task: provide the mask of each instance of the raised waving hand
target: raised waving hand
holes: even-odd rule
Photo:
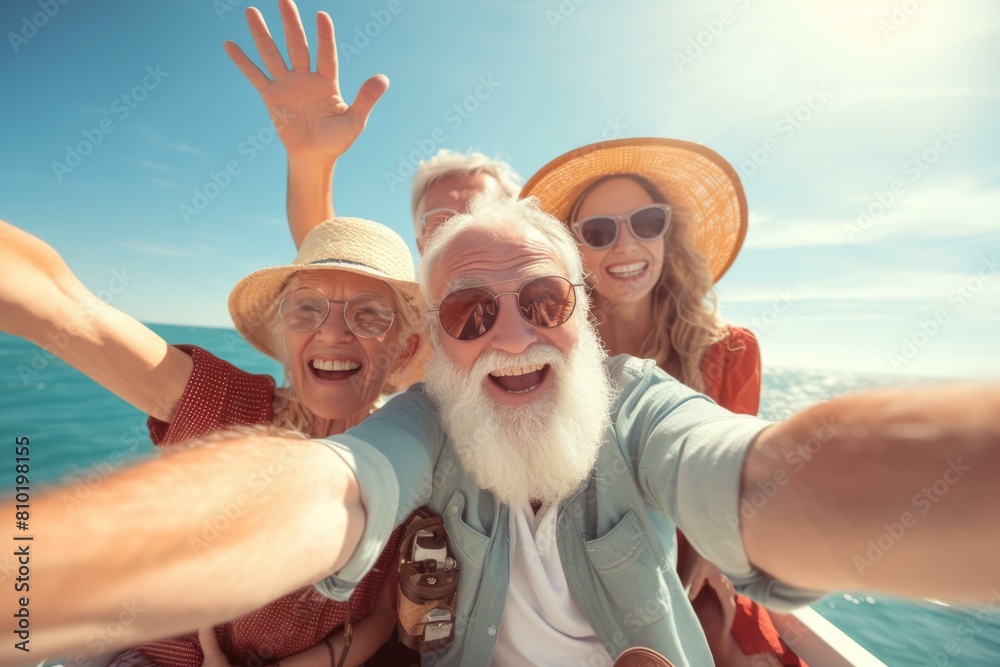
[[[259,10],[253,6],[246,11],[248,25],[267,74],[255,65],[239,46],[230,40],[225,43],[226,52],[261,95],[289,157],[289,179],[288,210],[290,227],[297,247],[314,225],[333,216],[332,193],[332,177],[336,161],[354,142],[365,127],[373,107],[388,87],[388,79],[380,74],[370,77],[361,87],[353,103],[349,106],[341,92],[338,76],[338,63],[333,22],[328,14],[319,11],[316,16],[317,29],[316,68],[311,70],[311,54],[298,10],[293,0],[278,0],[291,65],[290,69],[274,41]]]
[[[224,43],[227,53],[261,95],[289,155],[323,157],[334,160],[349,148],[364,129],[373,106],[388,87],[388,79],[383,75],[372,76],[362,85],[353,105],[348,105],[341,93],[338,78],[338,66],[333,21],[327,13],[319,12],[316,17],[318,37],[316,70],[312,71],[310,52],[305,33],[296,5],[292,0],[280,0],[279,4],[292,68],[288,68],[259,10],[253,6],[246,11],[246,18],[256,46],[270,77],[254,64],[237,44],[231,41]]]

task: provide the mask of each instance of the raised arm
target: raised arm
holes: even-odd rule
[[[1000,584],[1000,521],[996,520],[1000,499],[1000,387],[968,385],[865,393],[842,398],[814,407],[763,432],[752,446],[744,467],[741,504],[742,534],[749,560],[757,567],[795,586],[824,590],[880,590],[901,595],[985,601]]]
[[[332,196],[334,170],[337,160],[354,142],[365,127],[372,108],[388,87],[388,79],[382,75],[374,75],[362,85],[353,105],[348,106],[339,89],[338,64],[333,22],[328,14],[320,11],[316,16],[318,40],[316,70],[311,70],[310,53],[302,23],[295,3],[291,0],[279,0],[282,21],[292,68],[288,69],[259,10],[253,7],[246,10],[246,18],[256,46],[270,77],[258,68],[234,42],[226,42],[224,49],[261,95],[288,154],[289,163],[287,204],[290,229],[297,248],[314,225],[334,216]]]
[[[192,371],[192,362],[190,357],[167,343],[144,325],[95,297],[76,277],[54,249],[39,239],[5,222],[0,221],[0,330],[26,339],[54,354],[142,411],[164,421],[171,421]]]
[[[353,474],[343,459],[323,444],[294,437],[257,435],[219,436],[197,447],[180,449],[107,478],[84,503],[67,510],[59,489],[31,500],[31,513],[34,541],[16,543],[30,550],[31,573],[29,598],[31,619],[30,648],[35,656],[60,656],[101,636],[111,650],[225,621],[337,571],[355,549],[365,525],[365,513]],[[23,664],[26,656],[7,641],[0,650],[4,665]],[[0,507],[3,516],[15,516],[13,500]],[[168,499],[149,489],[171,489]],[[122,631],[117,635],[108,634],[109,622]],[[121,621],[127,610],[129,623]]]

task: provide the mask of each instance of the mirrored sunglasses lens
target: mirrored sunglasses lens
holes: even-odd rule
[[[286,326],[293,331],[303,333],[311,331],[319,327],[328,315],[330,304],[324,296],[311,290],[297,290],[283,299],[279,307],[279,315]]]
[[[380,296],[372,294],[362,294],[356,296],[349,301],[345,315],[348,326],[355,335],[367,338],[375,338],[385,333],[390,327],[393,321],[394,315],[391,305],[387,300]]]
[[[613,244],[617,235],[617,222],[610,218],[594,218],[585,221],[580,227],[580,234],[584,243],[593,248],[600,249],[609,246]]]
[[[575,306],[575,294],[573,286],[569,280],[558,277],[546,277],[533,280],[525,284],[520,291],[518,297],[518,302],[522,315],[533,324],[540,327],[551,328],[560,326],[566,322],[573,313]]]
[[[650,207],[636,212],[631,216],[630,221],[633,232],[638,239],[643,240],[651,240],[657,238],[663,234],[666,228],[668,218],[667,213],[664,209],[656,207]]]
[[[439,316],[443,329],[451,336],[459,340],[471,340],[479,337],[486,333],[493,325],[496,319],[497,311],[497,303],[495,297],[487,291],[476,288],[457,290],[444,299],[439,310]]]

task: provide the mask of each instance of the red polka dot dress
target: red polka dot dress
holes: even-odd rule
[[[177,346],[194,359],[194,369],[172,422],[168,424],[151,417],[148,422],[151,438],[157,446],[169,446],[233,425],[271,424],[275,385],[272,377],[246,373],[200,348],[192,346]],[[256,667],[277,661],[314,646],[346,622],[347,603],[333,601],[309,586],[285,596],[257,610],[215,628],[220,645],[232,664]],[[111,665],[201,667],[203,658],[195,628],[190,635],[148,643],[124,652],[115,658]],[[352,597],[351,620],[356,622],[370,613],[386,579],[395,588],[398,575],[398,550],[403,527],[395,531],[375,567],[359,584]]]

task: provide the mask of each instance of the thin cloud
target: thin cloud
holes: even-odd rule
[[[772,303],[777,299],[792,303],[809,301],[882,302],[940,301],[944,304],[951,299],[955,302],[984,298],[990,299],[1000,296],[1000,274],[986,272],[983,281],[972,280],[977,273],[896,269],[891,268],[856,272],[832,279],[807,281],[788,284],[777,288],[767,288],[759,286],[747,287],[737,284],[727,288],[721,297],[722,303]]]
[[[908,185],[901,179],[903,190],[896,192],[873,192],[869,200],[859,199],[852,203],[855,212],[847,217],[778,219],[766,214],[750,214],[750,225],[745,246],[749,248],[785,248],[805,246],[846,245],[880,242],[896,238],[917,239],[965,238],[997,231],[997,213],[1000,209],[1000,188],[983,186],[969,179],[962,178],[942,184]]]
[[[205,155],[202,151],[188,143],[181,141],[182,142],[164,143],[161,147],[178,152],[201,156]]]
[[[161,174],[174,175],[174,169],[163,163],[147,158],[143,158],[138,160],[130,159],[125,160],[126,163],[142,167]]]

